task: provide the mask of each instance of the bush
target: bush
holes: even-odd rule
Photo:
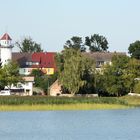
[[[134,91],[135,93],[139,93],[140,95],[140,82],[138,82],[134,87]]]

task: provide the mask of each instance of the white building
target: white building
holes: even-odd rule
[[[0,53],[2,66],[8,62],[8,61],[12,59],[12,46],[13,48],[12,44],[12,40],[8,34],[6,33],[5,33],[0,40]]]
[[[11,37],[6,33],[5,33],[0,40],[0,57],[2,66],[3,66],[8,63],[9,60],[12,60],[12,47],[13,49],[12,41]],[[25,95],[32,95],[33,93],[33,87],[34,77],[32,77],[26,76],[28,77],[23,77],[24,81],[24,83],[18,83],[17,86],[12,86],[10,90],[12,90],[10,91],[14,90],[16,94],[17,91],[21,91],[19,92],[20,94],[22,90],[23,91],[22,94]],[[7,86],[6,88],[5,86],[5,90],[8,90]],[[4,94],[4,91],[3,92]],[[5,92],[6,94],[6,91]]]
[[[32,96],[33,94],[33,87],[34,77],[30,76],[26,76],[28,77],[23,77],[24,82],[22,83],[18,82],[20,83],[17,83],[16,87],[15,85],[12,85],[10,91],[11,89],[11,94],[15,95],[26,96]],[[8,87],[5,87],[5,91],[8,90]]]

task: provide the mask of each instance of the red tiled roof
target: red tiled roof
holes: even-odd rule
[[[12,40],[10,36],[6,33],[5,33],[0,40]]]
[[[32,62],[37,62],[40,64],[38,65],[32,65],[33,68],[54,68],[54,70],[56,70],[55,57],[55,53],[53,52],[36,52],[32,54]]]
[[[18,62],[21,68],[27,67],[36,68],[54,68],[54,71],[56,71],[55,55],[57,53],[51,52],[43,52],[27,53],[22,53],[16,52],[18,53],[12,53],[12,60]],[[32,65],[28,66],[27,66],[26,62],[32,62],[34,63]],[[34,62],[35,62],[39,63],[36,65]]]

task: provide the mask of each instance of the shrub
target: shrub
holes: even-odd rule
[[[135,93],[139,93],[140,95],[140,82],[138,82],[134,87],[134,91]]]

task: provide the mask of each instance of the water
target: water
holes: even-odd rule
[[[114,110],[82,111],[57,111],[37,112],[0,112],[0,140],[140,140],[140,109],[131,109],[129,110]]]

